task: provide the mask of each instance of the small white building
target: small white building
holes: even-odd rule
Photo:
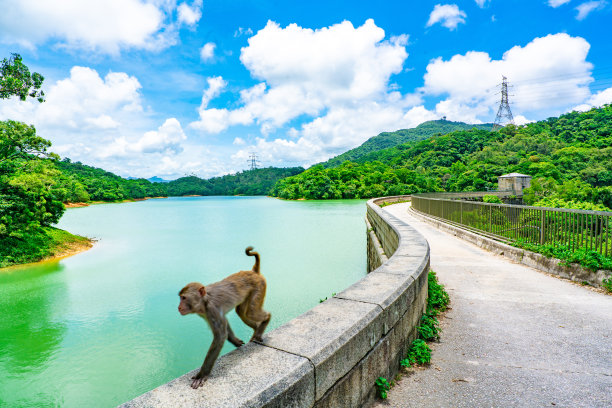
[[[532,176],[518,173],[509,173],[498,177],[498,191],[513,191],[517,196],[522,196],[524,189],[530,187]]]

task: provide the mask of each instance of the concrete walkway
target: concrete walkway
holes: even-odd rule
[[[408,214],[408,204],[394,204],[384,209],[408,222],[425,236],[431,247],[431,266],[451,296],[451,308],[442,320],[442,337],[440,343],[434,343],[432,363],[429,368],[414,369],[412,374],[406,375],[391,391],[387,400],[374,403],[376,407],[612,407],[612,297],[511,262],[438,230]]]

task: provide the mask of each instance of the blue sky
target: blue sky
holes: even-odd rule
[[[30,69],[45,75],[46,103],[0,100],[0,119],[13,119],[36,125],[39,135],[51,140],[57,154],[127,176],[176,178],[189,173],[207,177],[247,170],[250,151],[257,154],[263,166],[309,166],[357,146],[378,133],[413,127],[424,121],[441,118],[474,123],[493,122],[499,102],[499,85],[504,74],[512,85],[510,101],[517,124],[612,102],[612,4],[605,0],[472,0],[441,2],[413,1],[317,1],[87,0],[0,0],[0,58],[19,52]]]

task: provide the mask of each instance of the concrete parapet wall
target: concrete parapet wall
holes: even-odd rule
[[[416,329],[427,302],[427,278],[429,267],[429,245],[423,236],[402,221],[386,213],[374,202],[379,199],[367,201],[368,265],[379,265],[362,279],[335,296],[265,335],[262,343],[249,343],[219,358],[209,378],[199,390],[190,389],[190,379],[198,370],[191,372],[126,403],[122,407],[359,407],[375,397],[375,382],[378,377],[392,378],[399,369],[399,361],[404,358],[409,344],[417,337]]]

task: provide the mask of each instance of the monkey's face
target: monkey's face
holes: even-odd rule
[[[180,298],[180,302],[178,308],[179,313],[183,316],[192,313],[197,313],[203,297],[206,292],[204,286],[198,283],[191,283],[184,287],[179,293]]]
[[[180,297],[180,302],[178,308],[179,313],[184,316],[192,312],[192,307],[189,301],[186,296],[182,295]]]

